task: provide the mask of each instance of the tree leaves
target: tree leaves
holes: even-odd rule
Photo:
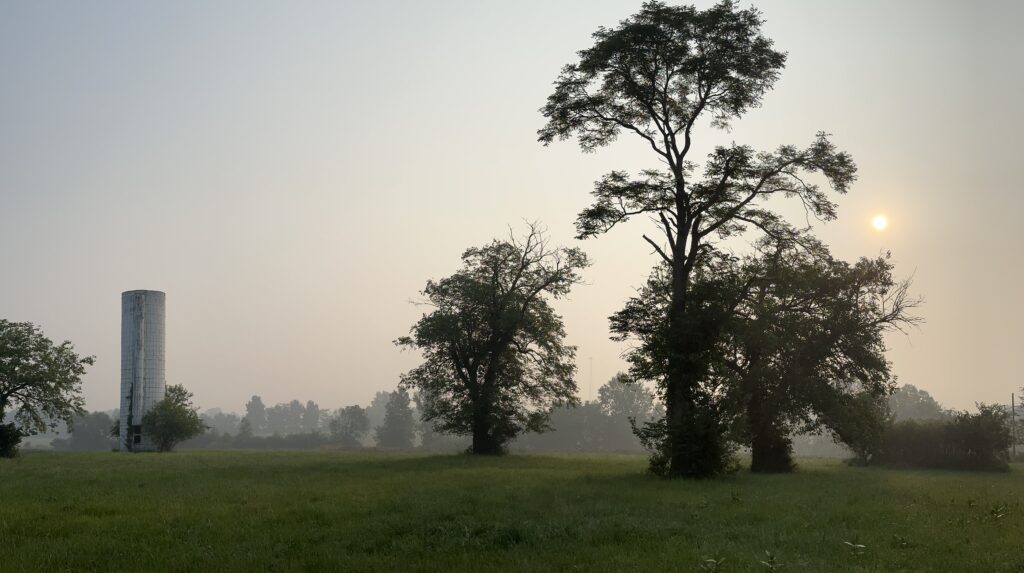
[[[80,357],[68,341],[56,345],[32,323],[17,323],[0,319],[0,423],[7,408],[13,408],[15,417],[20,429],[29,434],[45,431],[48,427],[53,428],[61,421],[70,422],[73,416],[84,412],[84,400],[81,396],[81,379],[87,367],[94,363],[94,357]]]

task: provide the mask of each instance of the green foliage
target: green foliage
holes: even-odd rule
[[[802,471],[782,478],[741,472],[728,479],[679,484],[642,476],[643,456],[595,455],[481,457],[314,451],[182,451],[172,456],[151,456],[145,460],[109,453],[23,453],[15,463],[0,461],[0,562],[4,571],[215,571],[228,573],[263,571],[625,571],[695,571],[710,558],[717,562],[704,570],[763,572],[768,550],[787,572],[854,572],[1020,571],[1024,564],[1019,542],[1024,536],[1024,468],[1015,465],[1009,474],[850,468],[838,462],[803,461]],[[856,556],[846,542],[867,547]]]
[[[376,427],[376,439],[378,447],[396,449],[412,449],[415,429],[413,410],[410,406],[411,400],[407,390],[403,387],[391,393],[390,399],[387,403],[383,425]]]
[[[32,323],[18,323],[0,319],[0,424],[6,421],[6,413],[13,412],[13,426],[16,430],[4,430],[2,440],[5,444],[15,442],[0,452],[14,453],[21,436],[34,434],[55,428],[59,422],[69,423],[74,416],[84,411],[84,401],[81,395],[81,378],[89,365],[94,363],[94,357],[80,357],[68,341],[56,345]]]
[[[177,444],[201,434],[207,429],[199,416],[198,409],[191,402],[193,395],[181,385],[168,385],[163,399],[155,404],[144,416],[142,422],[144,435],[148,437],[156,446],[159,452],[171,452]]]
[[[822,409],[821,425],[828,428],[836,441],[848,447],[855,455],[855,463],[866,464],[874,457],[881,447],[885,433],[891,422],[885,397],[869,391],[863,391],[850,394],[836,394],[832,396],[833,403]]]
[[[402,377],[402,385],[430,396],[420,415],[444,433],[473,436],[472,452],[479,454],[500,454],[507,442],[523,432],[544,430],[551,409],[560,405],[576,403],[575,347],[564,345],[565,327],[547,298],[563,298],[580,279],[579,271],[590,265],[585,254],[576,248],[551,248],[540,230],[534,225],[524,239],[496,240],[484,247],[468,249],[462,256],[463,267],[454,274],[438,281],[428,281],[423,293],[432,309],[412,327],[410,336],[399,338],[395,344],[422,352],[425,362]]]
[[[360,447],[363,438],[370,428],[370,424],[365,409],[357,405],[353,405],[338,410],[334,417],[329,422],[329,430],[332,440],[344,447],[353,448]]]
[[[876,453],[871,459],[872,464],[933,468],[1002,471],[1008,470],[1009,450],[1012,442],[1008,413],[1003,406],[978,404],[978,413],[958,412],[949,420],[905,420],[897,422],[886,430]]]

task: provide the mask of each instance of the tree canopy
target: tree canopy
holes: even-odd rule
[[[81,357],[75,351],[71,341],[55,344],[34,324],[27,322],[19,323],[0,319],[0,424],[4,425],[5,442],[13,443],[3,450],[12,454],[21,434],[33,434],[55,428],[59,422],[71,423],[73,417],[84,412],[84,400],[81,395],[81,377],[85,374],[86,368],[94,363],[94,357]],[[13,423],[2,424],[9,412],[13,413]]]
[[[758,255],[749,257],[741,266],[743,292],[720,337],[720,347],[714,354],[712,376],[721,386],[739,420],[739,433],[752,450],[753,471],[787,471],[792,467],[790,433],[816,430],[823,425],[850,440],[861,436],[838,426],[847,419],[837,410],[849,407],[849,397],[861,394],[881,407],[863,413],[875,412],[880,424],[886,416],[883,400],[895,387],[885,353],[884,333],[918,322],[912,312],[919,302],[908,295],[910,280],[896,281],[892,275],[892,263],[887,257],[863,258],[854,264],[832,258],[822,245],[809,252],[784,243],[766,242]],[[859,444],[847,443],[855,450]]]
[[[142,423],[144,435],[148,437],[161,452],[171,452],[177,444],[201,434],[207,429],[201,419],[197,408],[192,403],[193,394],[185,389],[183,385],[168,385],[163,399],[155,404],[143,417]]]
[[[590,264],[585,254],[577,248],[552,247],[534,224],[523,239],[496,240],[485,246],[466,250],[462,257],[463,267],[453,275],[437,281],[429,280],[422,294],[433,309],[412,327],[410,335],[397,340],[395,344],[422,352],[425,361],[402,377],[402,384],[431,395],[421,415],[442,432],[473,436],[472,452],[480,454],[499,454],[507,442],[524,431],[542,431],[551,408],[562,404],[576,403],[575,348],[564,344],[565,331],[561,317],[554,312],[549,300],[565,296],[580,279],[579,272]]]

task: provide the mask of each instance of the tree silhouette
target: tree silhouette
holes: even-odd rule
[[[410,396],[405,388],[400,388],[391,393],[391,398],[387,401],[385,417],[382,425],[376,428],[376,439],[378,447],[387,448],[408,449],[412,448],[415,429],[415,424]]]
[[[370,429],[369,421],[363,408],[357,405],[353,405],[338,410],[334,418],[329,421],[329,429],[332,439],[345,447],[355,448],[360,447],[362,438]]]
[[[765,242],[758,256],[747,258],[741,269],[747,288],[723,331],[712,371],[741,419],[739,433],[752,450],[751,469],[756,472],[790,471],[793,466],[790,433],[815,430],[824,425],[842,436],[851,434],[840,425],[849,417],[838,410],[849,407],[850,396],[861,395],[863,400],[881,405],[894,388],[890,367],[885,355],[884,333],[919,322],[911,313],[920,302],[908,296],[910,280],[896,281],[892,275],[893,266],[887,256],[860,260],[852,265],[831,257],[822,245],[810,252],[789,245]],[[862,415],[876,414],[882,424],[887,414],[882,407],[862,410]]]
[[[510,439],[525,431],[542,431],[552,406],[576,402],[574,347],[564,345],[564,324],[547,299],[564,297],[580,280],[579,271],[589,265],[586,255],[578,249],[550,247],[542,232],[533,224],[525,238],[496,241],[482,247],[468,249],[462,256],[463,266],[457,273],[438,281],[428,281],[423,293],[434,310],[422,317],[411,329],[411,334],[396,341],[398,345],[422,351],[425,361],[402,377],[402,385],[419,390],[430,396],[421,415],[442,432],[473,436],[472,452],[478,454],[499,454]]]
[[[668,6],[660,2],[645,2],[640,12],[611,29],[601,28],[593,34],[594,46],[578,53],[579,61],[564,67],[542,111],[548,122],[538,133],[543,144],[575,136],[584,152],[608,145],[623,132],[640,137],[663,165],[634,176],[615,170],[595,183],[595,203],[578,216],[577,227],[581,239],[601,234],[637,215],[647,215],[655,224],[662,238],[642,237],[665,263],[670,280],[669,305],[664,320],[670,342],[663,370],[651,378],[660,383],[666,405],[665,470],[670,476],[712,476],[726,467],[713,398],[703,381],[702,341],[692,329],[691,278],[716,240],[744,232],[749,226],[775,237],[790,235],[790,227],[764,203],[773,196],[797,197],[810,215],[826,220],[835,218],[835,206],[821,189],[806,178],[807,173],[823,174],[833,189],[842,194],[855,179],[855,167],[849,156],[836,150],[823,132],[806,148],[785,145],[772,152],[757,152],[746,146],[718,147],[710,154],[700,176],[689,157],[699,119],[707,119],[712,127],[723,128],[758,104],[777,79],[786,59],[761,32],[762,19],[756,9],[738,10],[733,2],[725,1],[701,12],[690,6]]]
[[[266,408],[260,396],[254,395],[246,405],[246,413],[245,417],[249,422],[251,431],[256,434],[261,434],[267,430],[267,415]]]

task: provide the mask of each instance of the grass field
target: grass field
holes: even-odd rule
[[[803,461],[799,474],[762,477],[744,472],[726,480],[707,482],[664,481],[644,475],[645,460],[636,456],[513,456],[489,460],[465,457],[313,452],[203,452],[156,455],[26,453],[14,460],[0,460],[0,571],[50,572],[65,571],[482,571],[505,570],[644,571],[839,571],[1024,571],[1024,467],[1002,475],[849,468],[835,461]]]

